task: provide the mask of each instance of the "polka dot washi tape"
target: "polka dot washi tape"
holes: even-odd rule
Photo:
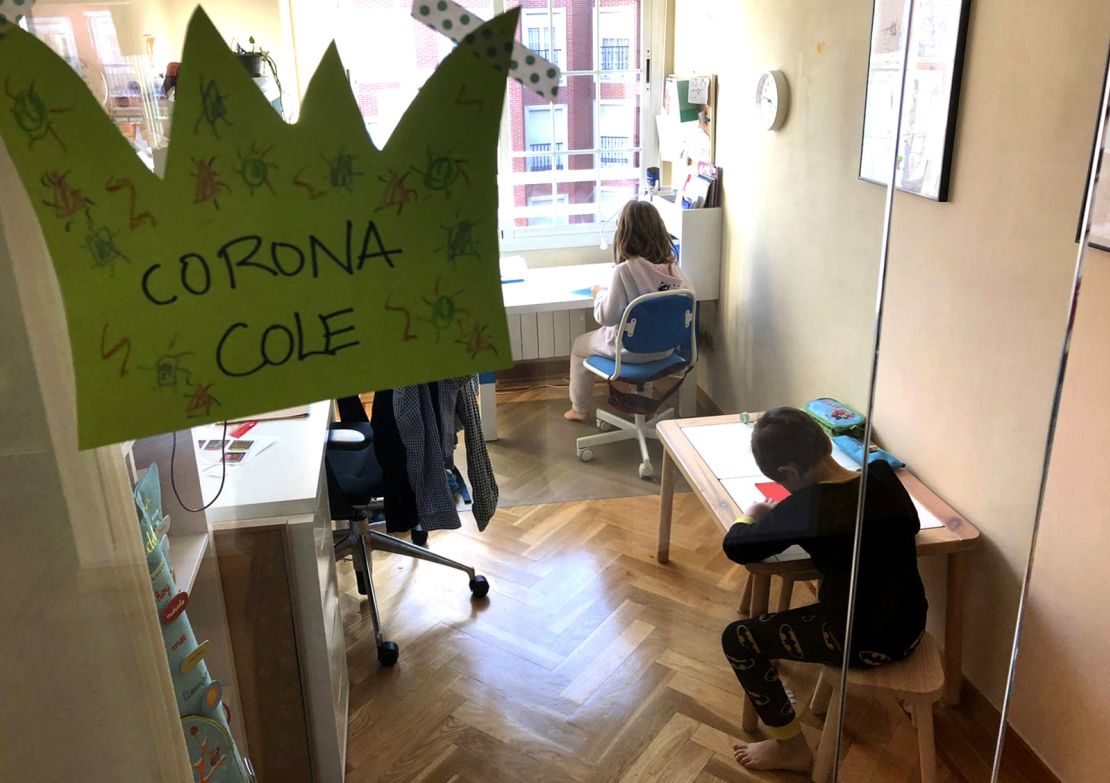
[[[429,27],[452,39],[457,43],[470,45],[479,53],[492,49],[491,57],[498,55],[497,46],[512,46],[512,57],[509,64],[509,75],[543,98],[552,101],[556,99],[559,90],[560,70],[557,66],[516,41],[494,42],[492,30],[487,29],[482,32],[487,36],[484,40],[475,32],[485,21],[451,0],[414,0],[412,7],[412,16]]]
[[[6,24],[10,22],[18,22],[30,9],[34,5],[34,0],[0,0],[0,24]]]

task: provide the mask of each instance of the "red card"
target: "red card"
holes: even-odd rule
[[[257,421],[247,421],[238,426],[229,433],[231,438],[240,438],[248,432],[252,428],[257,425]]]
[[[780,484],[773,482],[765,482],[761,483],[756,483],[756,487],[764,496],[768,501],[777,503],[789,497],[791,493]]]

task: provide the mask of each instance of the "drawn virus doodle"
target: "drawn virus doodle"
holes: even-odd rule
[[[127,375],[128,366],[131,350],[131,342],[129,338],[125,337],[120,339],[110,348],[106,348],[107,337],[109,325],[105,324],[102,330],[100,345],[100,354],[102,360],[106,361],[122,349],[124,352],[119,374],[121,378]]]
[[[309,166],[304,166],[294,175],[292,183],[295,187],[303,188],[308,193],[310,200],[315,200],[326,195],[327,191],[318,189],[309,182],[302,179],[301,176]]]
[[[463,345],[472,360],[481,352],[491,352],[495,355],[499,355],[497,349],[489,340],[487,333],[488,326],[475,322],[468,332],[465,328],[460,318],[458,322],[460,337],[455,340],[455,344]]]
[[[183,360],[194,353],[190,351],[175,351],[176,334],[164,352],[155,359],[152,365],[139,366],[139,369],[152,372],[155,382],[155,388],[175,390],[194,385],[190,370],[186,367]]]
[[[468,219],[460,219],[453,225],[440,227],[445,230],[447,237],[445,246],[435,249],[446,251],[447,261],[454,265],[461,259],[465,257],[480,258],[477,242],[474,235],[474,230],[479,221],[475,221]]]
[[[88,226],[83,247],[90,253],[95,268],[108,268],[113,277],[117,261],[129,261],[128,257],[120,250],[115,240],[115,233],[105,226],[96,226],[93,221],[91,215],[87,215],[88,221]]]
[[[225,98],[214,79],[209,79],[206,83],[202,78],[201,93],[201,113],[194,124],[194,134],[198,134],[202,120],[207,124],[215,137],[219,139],[219,131],[218,124],[222,122],[229,126],[233,125],[228,118],[227,108],[225,102]]]
[[[380,211],[388,208],[397,207],[397,216],[401,214],[404,206],[415,200],[416,191],[407,187],[405,181],[411,172],[400,174],[390,168],[389,177],[379,176],[379,180],[387,185],[381,204],[375,210]]]
[[[416,335],[412,334],[411,329],[411,322],[412,318],[408,307],[403,307],[395,306],[390,303],[391,295],[387,295],[387,298],[384,307],[387,311],[400,313],[404,316],[405,322],[403,338],[403,342],[406,342],[417,339]]]
[[[107,183],[106,190],[111,193],[123,190],[128,190],[130,199],[129,228],[133,230],[144,222],[148,222],[153,227],[157,226],[157,219],[149,212],[136,213],[137,207],[137,195],[135,187],[132,181],[126,178],[110,178]]]
[[[55,170],[44,174],[40,180],[42,185],[52,190],[52,201],[43,201],[43,205],[54,208],[56,218],[67,220],[64,230],[69,231],[72,223],[72,218],[79,212],[96,204],[92,200],[85,196],[79,188],[70,184],[66,179],[70,172],[59,172]]]
[[[211,389],[214,384],[202,384],[198,383],[193,391],[184,395],[188,400],[185,411],[189,417],[207,416],[212,407],[220,405],[220,401],[211,394]]]
[[[193,174],[196,181],[194,204],[198,204],[207,201],[211,201],[216,209],[219,209],[218,198],[223,192],[230,192],[231,188],[222,181],[219,174],[214,167],[216,157],[206,159],[191,159],[195,167]]]
[[[248,153],[239,152],[240,167],[233,170],[239,174],[248,187],[250,195],[254,195],[255,190],[265,186],[273,193],[274,189],[269,179],[271,169],[278,169],[277,165],[266,160],[266,156],[273,147],[268,147],[259,151],[253,143]]]
[[[462,290],[448,294],[440,294],[440,280],[437,280],[434,289],[434,300],[422,296],[422,301],[429,307],[429,317],[417,316],[417,320],[431,323],[436,332],[436,342],[438,343],[442,332],[455,324],[459,315],[468,314],[465,309],[458,307],[456,300],[464,291]]]
[[[55,139],[63,151],[68,151],[65,144],[54,126],[52,115],[69,111],[69,108],[50,108],[36,90],[34,79],[25,90],[13,92],[10,77],[5,78],[5,93],[11,102],[10,112],[20,130],[25,133],[29,140],[28,149],[33,149],[34,145],[49,135]]]
[[[424,186],[430,191],[437,192],[443,192],[449,199],[452,194],[452,188],[460,179],[469,185],[469,178],[466,171],[468,160],[450,157],[450,153],[443,155],[436,155],[429,148],[425,170],[413,169],[414,173],[421,175]]]
[[[329,167],[329,182],[333,188],[341,188],[351,192],[354,178],[364,173],[355,170],[356,156],[348,153],[341,147],[334,159],[323,158]]]

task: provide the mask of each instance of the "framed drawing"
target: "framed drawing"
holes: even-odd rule
[[[971,0],[914,0],[901,131],[897,128],[899,73],[902,61],[904,0],[874,0],[860,169],[860,179],[885,185],[888,178],[891,155],[897,143],[898,163],[895,183],[899,189],[939,201],[947,201],[958,104]]]
[[[1095,135],[1091,159],[1095,169],[1095,182],[1094,199],[1090,219],[1088,239],[1089,246],[1105,251],[1110,252],[1110,107],[1106,107],[1107,115],[1104,122],[1104,137],[1100,140],[1097,135],[1099,124],[1096,114]],[[1083,213],[1086,206],[1086,188],[1085,188],[1075,241],[1079,242],[1081,238]],[[1110,78],[1110,54],[1108,54],[1107,67],[1100,96],[1100,102],[1106,91],[1106,83]],[[1088,180],[1084,180],[1085,187]]]

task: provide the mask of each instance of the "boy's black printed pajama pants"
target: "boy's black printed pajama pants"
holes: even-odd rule
[[[835,665],[839,666],[843,661],[842,633],[843,617],[834,619],[819,603],[729,624],[722,633],[722,645],[725,656],[763,723],[770,728],[785,727],[795,721],[795,712],[772,660],[781,659]],[[896,651],[872,645],[862,648],[856,645],[851,661],[852,666],[877,666],[908,656],[916,646],[916,642],[908,648]]]

